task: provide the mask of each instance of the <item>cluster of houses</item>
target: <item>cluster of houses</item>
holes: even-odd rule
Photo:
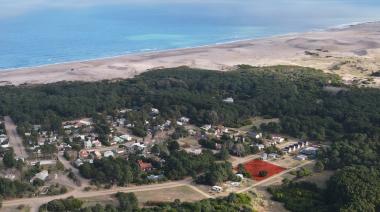
[[[298,151],[302,148],[306,147],[310,144],[309,143],[308,141],[301,141],[295,144],[290,145],[282,149],[283,153],[287,154],[290,153],[297,151]]]

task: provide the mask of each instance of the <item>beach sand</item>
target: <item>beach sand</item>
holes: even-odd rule
[[[121,79],[130,78],[148,70],[169,67],[185,66],[225,71],[232,70],[234,66],[241,64],[247,64],[255,66],[286,65],[300,65],[320,69],[326,72],[339,74],[347,83],[365,84],[378,87],[380,83],[380,78],[368,77],[372,72],[380,71],[380,22],[372,22],[321,31],[293,34],[260,39],[240,41],[222,44],[191,48],[128,55],[110,58],[50,65],[12,70],[0,71],[0,85],[11,84],[16,85],[25,84],[41,84],[62,81],[94,81],[106,79]]]

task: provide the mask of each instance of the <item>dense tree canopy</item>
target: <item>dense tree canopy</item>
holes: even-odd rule
[[[375,88],[359,88],[342,85],[337,75],[325,74],[321,71],[307,68],[289,66],[261,67],[239,66],[236,71],[224,72],[192,69],[184,67],[151,71],[142,74],[133,79],[117,81],[87,82],[64,82],[46,85],[31,86],[27,85],[18,87],[8,86],[0,87],[0,115],[10,115],[21,127],[30,124],[41,124],[46,129],[57,130],[60,126],[60,121],[93,115],[98,112],[113,113],[115,109],[128,108],[159,108],[161,119],[173,119],[182,116],[189,117],[191,122],[196,125],[209,124],[221,124],[231,127],[241,126],[248,118],[255,116],[278,117],[281,122],[277,125],[271,124],[263,127],[268,131],[281,132],[300,138],[309,138],[322,141],[327,140],[332,142],[331,147],[321,151],[319,158],[325,167],[331,169],[351,169],[370,174],[371,178],[379,180],[377,173],[379,169],[380,107],[380,91]],[[209,167],[195,157],[170,150],[164,170],[167,177],[171,179],[179,179],[187,175],[192,175]],[[378,202],[360,195],[353,198],[349,196],[339,199],[334,199],[336,208],[349,211],[353,208],[379,209]],[[342,171],[332,179],[330,187],[342,190],[350,188],[350,173]],[[244,147],[227,141],[228,145],[223,148],[233,154],[247,154]],[[147,133],[143,125],[137,123],[133,132],[143,135]],[[118,170],[122,170],[130,165],[115,161]],[[131,179],[121,174],[113,177],[119,184],[121,179]],[[354,189],[368,189],[364,184],[354,183]],[[129,118],[137,120],[144,116],[145,111]],[[222,102],[227,97],[234,98],[234,103]],[[212,148],[212,141],[207,141],[201,144]],[[327,86],[334,86],[338,92],[330,92]],[[178,128],[175,138],[182,136],[182,130]],[[87,171],[91,173],[90,169],[102,170],[87,164],[83,167],[91,166]],[[101,174],[93,173],[97,179],[105,179]],[[99,132],[107,133],[99,122]],[[212,161],[215,159],[206,155],[206,161]],[[362,166],[371,171],[367,172],[358,167]],[[377,194],[375,190],[370,194]],[[108,172],[104,169],[101,173]]]

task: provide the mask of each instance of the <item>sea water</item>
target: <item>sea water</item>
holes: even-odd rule
[[[227,0],[88,0],[0,0],[0,70],[82,60],[87,60],[141,52],[200,46],[246,39],[267,37],[281,34],[316,30],[355,22],[380,21],[380,1],[374,0]]]

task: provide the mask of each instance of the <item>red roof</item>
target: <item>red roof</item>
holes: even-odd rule
[[[144,171],[151,170],[152,168],[152,164],[150,163],[146,163],[141,160],[138,160],[138,163],[141,170]]]

